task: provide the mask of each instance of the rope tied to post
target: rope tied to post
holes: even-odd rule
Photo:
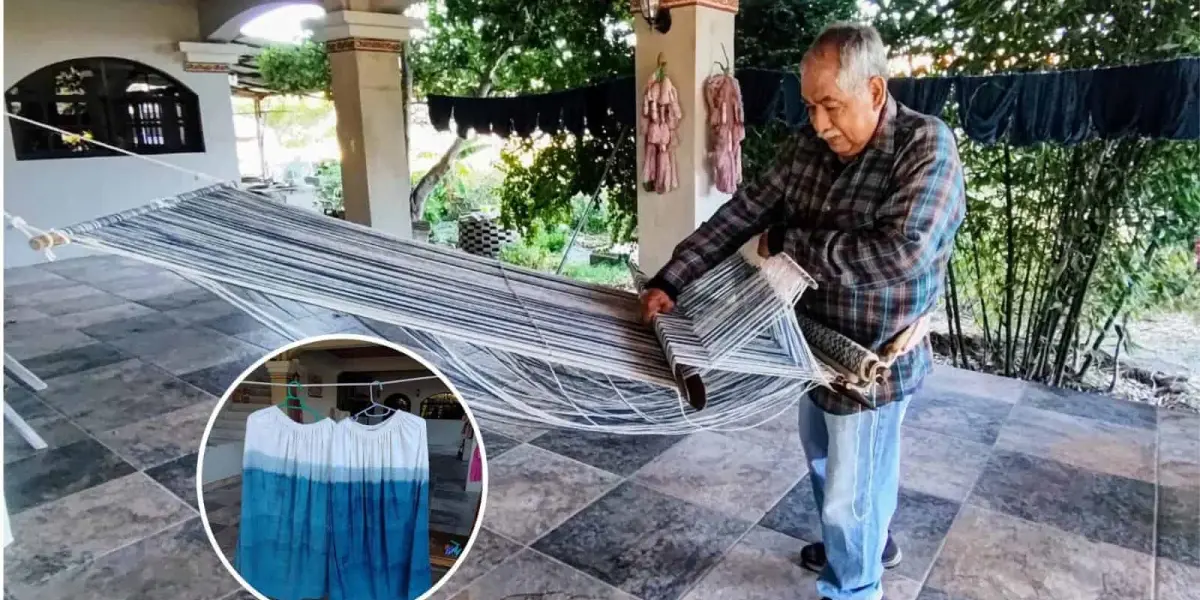
[[[57,260],[52,248],[55,246],[68,244],[72,240],[57,230],[43,230],[29,224],[22,218],[5,211],[4,214],[11,227],[19,231],[27,237],[30,246],[34,249],[42,252],[48,261]]]

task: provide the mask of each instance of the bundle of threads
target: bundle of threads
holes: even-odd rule
[[[704,82],[704,92],[708,113],[709,141],[708,161],[714,183],[718,190],[724,193],[733,194],[742,180],[741,144],[745,137],[744,116],[740,88],[736,79],[726,69],[722,73],[710,76]]]
[[[642,179],[645,190],[663,194],[671,191],[680,186],[674,152],[678,142],[677,132],[682,116],[677,90],[665,73],[665,64],[660,62],[645,90],[641,114],[642,128],[644,132],[644,159]]]

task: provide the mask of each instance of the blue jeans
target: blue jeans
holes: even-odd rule
[[[827,563],[817,582],[818,595],[835,600],[879,600],[882,596],[882,553],[886,542],[888,528],[898,501],[901,425],[908,403],[908,398],[885,405],[877,410],[842,416],[828,414],[806,397],[801,403],[799,420],[801,440],[810,470],[815,503],[819,511]]]

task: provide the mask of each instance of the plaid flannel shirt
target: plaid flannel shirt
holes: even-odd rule
[[[648,284],[672,296],[759,233],[766,232],[771,253],[788,252],[819,284],[800,298],[797,309],[877,353],[892,338],[934,308],[944,289],[944,278],[956,233],[965,216],[965,191],[954,133],[939,119],[912,111],[889,97],[875,134],[862,153],[849,163],[843,163],[807,124],[781,150],[775,163],[758,180],[743,186],[715,214],[675,248],[672,258]],[[927,338],[915,349],[895,360],[888,379],[877,387],[874,398],[877,407],[914,394],[932,367],[932,352]],[[830,414],[853,414],[865,408],[853,399],[819,388],[812,393],[813,400]]]

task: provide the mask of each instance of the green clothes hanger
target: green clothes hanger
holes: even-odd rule
[[[287,385],[287,394],[284,402],[278,404],[285,410],[292,408],[299,408],[311,414],[319,421],[325,418],[320,412],[310,407],[294,392],[302,386],[298,380],[294,380]]]

